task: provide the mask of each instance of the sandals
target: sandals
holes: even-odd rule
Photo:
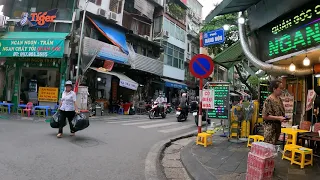
[[[62,138],[62,133],[58,133],[60,134],[57,134],[57,138]]]
[[[57,134],[57,138],[62,138],[62,133],[58,133],[60,134]],[[75,136],[75,133],[71,133],[70,136]]]

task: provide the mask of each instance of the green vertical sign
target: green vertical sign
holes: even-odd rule
[[[17,63],[15,68],[14,77],[14,89],[12,95],[12,102],[14,105],[14,109],[16,109],[18,107],[20,99],[19,94],[20,78],[20,67],[18,63]]]

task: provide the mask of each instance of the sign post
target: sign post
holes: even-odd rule
[[[199,106],[199,112],[198,129],[198,133],[201,133],[202,121],[202,95],[203,83],[203,79],[209,77],[213,71],[214,67],[214,65],[213,61],[209,56],[201,54],[200,54],[193,56],[189,64],[189,69],[193,76],[194,76],[197,78],[199,78],[199,101],[200,99]]]
[[[220,44],[224,43],[225,39],[225,32],[223,28],[219,29],[207,32],[204,32],[202,38],[203,36],[203,46],[208,46],[216,44]]]

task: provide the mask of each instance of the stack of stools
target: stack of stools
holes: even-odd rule
[[[248,155],[247,165],[247,169],[246,180],[272,180],[274,168],[275,166],[275,162],[274,158],[276,153],[276,149],[274,145],[262,142],[253,142],[252,145],[251,150]]]
[[[313,165],[313,150],[311,149],[296,145],[292,144],[287,144],[286,146],[285,144],[284,151],[282,157],[282,159],[286,159],[292,162],[290,163],[300,165],[300,168],[304,168],[307,165]],[[310,158],[307,158],[306,160],[306,156],[310,156]]]
[[[202,132],[204,133],[198,133],[196,141],[197,146],[199,144],[204,146],[205,147],[209,146],[207,145],[212,145],[213,143],[213,135],[208,133]]]

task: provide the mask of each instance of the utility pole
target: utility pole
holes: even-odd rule
[[[82,22],[80,34],[80,39],[78,49],[78,57],[77,62],[76,79],[76,85],[80,85],[78,84],[79,80],[79,73],[80,65],[82,50],[83,36],[84,26],[86,14],[86,10],[89,2],[89,0],[86,0],[85,2],[84,11],[83,13]]]

